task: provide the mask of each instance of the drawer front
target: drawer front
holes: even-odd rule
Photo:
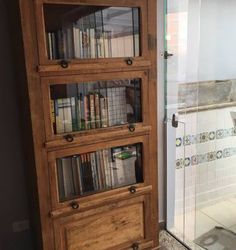
[[[81,213],[55,220],[54,224],[55,232],[55,237],[59,237],[61,238],[56,238],[57,250],[92,250],[97,249],[101,250],[110,249],[129,249],[135,243],[139,244],[146,240],[145,237],[145,215],[144,211],[145,197],[141,196],[132,200],[122,201],[114,205],[110,205]]]

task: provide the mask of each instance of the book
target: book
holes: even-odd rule
[[[83,182],[83,191],[84,193],[94,191],[93,179],[91,166],[91,162],[89,160],[89,154],[83,154],[85,155],[81,155],[82,162],[81,160],[83,172],[82,176]]]
[[[64,186],[64,190],[65,198],[69,198],[75,195],[74,185],[73,181],[72,166],[72,161],[70,157],[66,158],[63,158],[61,159],[62,165],[63,181]]]
[[[79,186],[80,195],[83,195],[83,187],[82,172],[81,158],[82,157],[78,156],[76,158],[76,163],[78,176]]]
[[[79,178],[79,174],[77,164],[77,156],[73,156],[71,159],[72,163],[71,161],[72,167],[72,173],[73,183],[74,193],[75,195],[79,195],[80,193]]]
[[[95,104],[94,95],[95,94],[91,93],[89,95],[89,106],[90,110],[89,108],[90,114],[90,125],[91,129],[92,129],[96,128],[95,119]]]
[[[76,131],[78,130],[77,119],[77,110],[76,103],[78,103],[75,97],[71,97],[70,100],[71,110],[71,114],[72,118],[71,116],[72,124],[72,131]]]
[[[95,108],[95,120],[96,128],[100,128],[101,126],[101,122],[100,107],[100,100],[99,93],[95,93],[94,95],[94,99],[95,105],[94,104]]]
[[[52,45],[52,41],[51,32],[48,32],[47,34],[48,48],[48,57],[51,61],[53,58]]]
[[[84,105],[84,115],[85,125],[85,129],[90,129],[90,114],[89,103],[89,99],[87,95],[85,95],[84,98],[83,107]]]
[[[79,27],[75,24],[73,24],[73,36],[74,42],[73,40],[74,46],[74,57],[79,59],[80,57],[81,59],[81,55],[80,42],[81,44],[80,37],[80,31]]]
[[[60,200],[64,200],[65,198],[64,180],[63,175],[62,165],[62,161],[61,159],[57,159],[56,161],[57,169],[57,178],[58,182],[59,196]]]

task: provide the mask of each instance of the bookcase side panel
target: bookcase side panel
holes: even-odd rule
[[[37,41],[34,17],[34,8],[33,1],[20,0],[21,23],[22,27],[26,68],[28,87],[28,92],[30,105],[31,117],[31,123],[33,136],[34,152],[35,166],[31,166],[31,168],[36,167],[36,178],[35,184],[37,188],[40,214],[41,230],[39,238],[42,238],[42,250],[50,250],[54,249],[53,239],[52,224],[48,216],[50,209],[50,192],[48,182],[47,159],[46,153],[43,147],[45,136],[43,114],[43,110],[41,104],[41,97],[40,80],[36,71],[38,63],[38,58]]]
[[[157,161],[158,154],[157,143],[157,115],[158,117],[157,110],[158,101],[157,98],[157,85],[158,87],[157,78],[157,0],[148,0],[148,39],[149,57],[152,63],[152,66],[150,70],[149,77],[149,83],[150,93],[149,97],[150,101],[150,110],[149,108],[150,116],[150,124],[152,128],[150,135],[150,172],[151,182],[153,186],[153,190],[151,200],[151,209],[152,207],[151,220],[152,221],[151,225],[153,229],[153,238],[155,243],[155,247],[159,245],[159,240],[158,231],[159,233],[158,224],[158,190],[157,179],[158,181],[157,174],[158,176],[157,170],[158,166]]]

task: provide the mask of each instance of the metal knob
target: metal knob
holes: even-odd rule
[[[133,243],[132,248],[134,250],[139,250],[139,244],[137,243]]]
[[[127,65],[132,65],[133,63],[133,59],[132,58],[128,58],[126,61]]]
[[[134,132],[135,130],[135,125],[134,124],[130,124],[129,123],[128,128],[130,132]]]
[[[68,142],[73,142],[74,140],[74,136],[70,134],[68,134],[64,136],[64,139]]]
[[[72,201],[71,206],[73,209],[78,209],[79,208],[79,204],[77,202],[73,202]]]
[[[135,186],[131,186],[129,189],[130,193],[132,194],[136,193],[136,187]]]
[[[60,63],[61,67],[65,69],[66,67],[67,69],[69,65],[69,61],[64,60],[60,61]]]

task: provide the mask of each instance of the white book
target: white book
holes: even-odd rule
[[[64,125],[64,118],[63,103],[63,99],[59,99],[55,100],[55,114],[56,126],[56,130],[57,134],[63,133],[65,132]]]
[[[80,32],[79,28],[74,25],[73,27],[73,31],[74,45],[74,50],[75,58],[79,58],[81,57],[80,52],[81,52],[80,49]]]
[[[90,54],[91,58],[96,58],[96,44],[95,33],[95,29],[92,29],[91,27],[90,32],[90,52],[91,52]]]
[[[118,57],[118,51],[117,38],[112,38],[111,41],[111,51],[112,57]]]
[[[134,36],[135,46],[135,55],[133,55],[137,57],[140,56],[140,41],[139,34],[135,34]]]
[[[92,172],[93,181],[94,187],[95,190],[99,190],[98,175],[96,165],[96,160],[95,153],[90,153],[91,166]]]
[[[73,179],[72,170],[71,159],[69,158],[62,158],[62,165],[63,179],[65,195],[65,198],[68,198],[74,195],[75,192],[74,191]]]
[[[102,151],[104,162],[105,176],[106,184],[106,188],[111,188],[112,186],[111,174],[111,170],[109,160],[109,150],[107,149],[103,150]]]
[[[64,128],[65,132],[71,132],[73,131],[72,124],[72,113],[71,102],[70,98],[66,98],[62,99],[63,101],[63,110],[64,118],[63,122],[64,124]]]
[[[52,35],[49,31],[48,34],[48,56],[50,60],[53,59],[52,44]]]
[[[133,35],[131,35],[123,37],[124,41],[124,53],[125,57],[133,57],[134,55],[134,44]]]

